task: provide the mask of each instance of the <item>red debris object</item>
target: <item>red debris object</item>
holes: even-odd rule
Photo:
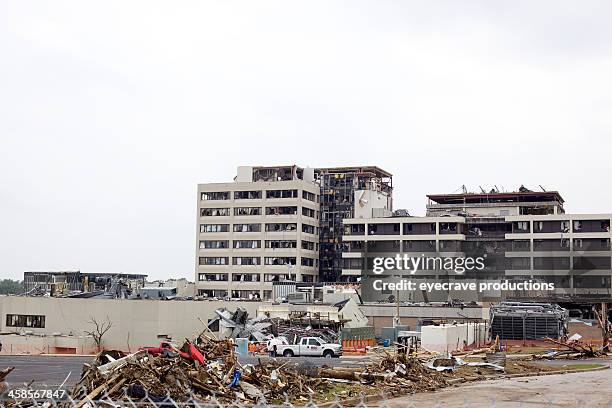
[[[198,362],[203,365],[205,361],[204,357],[200,351],[191,343],[189,343],[189,347],[188,348],[191,359]]]
[[[140,347],[139,350],[147,351],[150,355],[156,356],[160,354],[165,350],[177,352],[178,351],[171,343],[167,342],[161,342],[159,347]]]
[[[198,361],[200,364],[204,364],[205,360],[203,354],[190,342],[186,342],[181,349],[168,342],[161,342],[159,347],[140,347],[139,350],[147,351],[150,355],[156,356],[160,355],[164,350],[176,353],[182,357],[186,359],[194,361]]]

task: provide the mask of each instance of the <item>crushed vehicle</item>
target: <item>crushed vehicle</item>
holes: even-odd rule
[[[303,337],[297,344],[289,345],[276,345],[276,353],[285,357],[304,356],[314,356],[330,358],[342,356],[342,347],[340,344],[324,342],[320,337]]]

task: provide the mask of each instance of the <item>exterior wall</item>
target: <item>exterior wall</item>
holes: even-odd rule
[[[491,263],[480,276],[490,280],[509,279],[555,282],[555,291],[488,291],[479,296],[470,292],[455,292],[430,294],[427,299],[418,292],[399,293],[400,299],[415,301],[446,301],[450,299],[461,299],[465,301],[497,301],[502,298],[529,299],[570,300],[576,298],[596,300],[612,300],[612,252],[610,244],[612,240],[612,216],[608,214],[551,214],[497,217],[467,218],[454,216],[434,217],[395,217],[345,220],[345,225],[357,233],[345,234],[344,240],[347,244],[342,256],[347,262],[343,273],[361,276],[364,266],[364,258],[375,256],[393,256],[397,253],[406,253],[416,256],[423,254],[446,257],[483,256],[487,247],[492,248],[502,264],[493,265],[491,253],[487,262]],[[506,232],[499,232],[475,234],[471,226],[495,225],[507,226]],[[434,279],[454,279],[454,275],[439,271],[427,274],[415,275],[413,280],[421,278]],[[399,224],[399,228],[380,228],[386,224]],[[420,224],[430,224],[436,228],[416,228]],[[464,283],[477,276],[461,276]],[[429,251],[422,243],[432,243]],[[443,230],[452,224],[454,231]],[[379,225],[373,235],[372,225]],[[413,225],[412,230],[407,229],[408,224]]]
[[[371,218],[376,216],[373,212],[373,210],[382,210],[392,212],[390,206],[391,202],[388,195],[380,191],[374,190],[357,190],[354,194],[354,218]]]
[[[116,299],[73,299],[63,298],[0,296],[0,310],[2,314],[0,324],[0,333],[30,333],[34,335],[49,335],[54,334],[84,336],[84,330],[91,330],[92,326],[89,322],[93,316],[99,323],[108,319],[112,323],[112,327],[102,340],[106,349],[135,350],[141,346],[159,344],[160,340],[167,337],[179,343],[200,333],[204,328],[198,318],[205,322],[215,317],[214,310],[223,306],[232,312],[238,307],[245,308],[252,317],[256,315],[257,302],[177,301],[134,300]],[[24,328],[6,327],[6,314],[45,315],[45,328]],[[5,343],[5,335],[1,341]]]
[[[465,225],[465,218],[454,216],[449,217],[394,217],[378,218],[344,219],[345,229],[344,241],[347,249],[343,254],[343,258],[348,259],[362,260],[364,256],[364,250],[351,250],[353,243],[359,243],[371,254],[388,252],[387,255],[402,252],[412,252],[401,248],[406,248],[406,243],[421,241],[433,241],[434,245],[430,251],[413,250],[419,254],[426,253],[440,253],[444,256],[458,256],[460,251],[454,249],[454,243],[467,240],[461,226]],[[342,272],[347,275],[362,276],[363,264],[356,261],[352,262],[346,262]],[[372,233],[371,225],[399,224],[399,231],[389,234]],[[434,225],[433,231],[426,233],[415,228],[416,233],[407,232],[406,224],[415,225]],[[385,243],[400,242],[398,247],[388,247],[377,249],[374,243]],[[364,235],[349,232],[352,225],[363,225]],[[444,231],[444,225],[456,224],[458,228],[454,231]],[[422,230],[430,229],[427,227]]]
[[[411,331],[415,329],[419,320],[426,319],[451,321],[455,320],[462,321],[466,319],[475,320],[485,320],[489,318],[488,313],[489,308],[475,307],[467,307],[463,308],[453,307],[431,306],[404,306],[403,304],[400,308],[400,316],[401,324],[409,326]],[[380,335],[383,327],[391,327],[393,324],[393,318],[397,312],[396,304],[364,304],[359,307],[368,319],[370,325],[374,326],[376,335]]]
[[[272,295],[272,279],[284,280],[288,278],[304,281],[318,281],[319,245],[318,229],[319,225],[319,186],[313,182],[300,180],[285,180],[287,181],[215,183],[199,185],[197,204],[198,210],[196,238],[196,294],[205,294],[223,297],[246,298],[248,294],[256,294],[263,299],[270,299]],[[297,190],[297,198],[265,198],[268,190]],[[285,265],[266,265],[266,257],[286,257],[295,258],[296,264],[292,267]],[[297,214],[266,215],[266,207],[297,207]],[[266,248],[266,241],[281,240],[296,241],[296,248]],[[229,248],[200,249],[200,241],[211,240],[227,241]],[[297,224],[295,231],[266,231],[266,224],[285,224],[283,223]],[[201,216],[201,210],[208,208],[229,208],[229,214],[225,216]],[[200,225],[223,224],[228,225],[228,232],[201,232]],[[228,200],[201,200],[204,192],[228,192]],[[260,232],[234,232],[234,226],[240,224],[260,224]],[[202,265],[199,261],[201,257],[227,258],[227,265]],[[261,191],[261,198],[249,199],[237,199],[234,194],[238,191]],[[237,215],[235,208],[241,207],[257,207],[261,209],[261,215]],[[234,248],[235,242],[240,240],[248,240],[259,241],[260,248]],[[259,265],[236,265],[237,259],[242,257],[254,257],[259,259]],[[237,274],[253,274],[259,281],[239,281]],[[215,274],[227,275],[227,280],[205,280]],[[315,227],[313,233],[303,231],[303,225]],[[304,192],[314,194],[314,201],[304,198]],[[305,249],[301,245],[311,245],[311,249]],[[312,262],[312,266],[302,264],[302,262]],[[313,211],[312,217],[303,213]]]

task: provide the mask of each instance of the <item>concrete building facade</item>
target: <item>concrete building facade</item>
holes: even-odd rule
[[[134,352],[138,347],[157,345],[163,340],[169,340],[180,344],[187,338],[192,338],[204,330],[203,322],[207,323],[215,317],[215,309],[224,307],[232,311],[239,307],[246,309],[250,315],[255,316],[259,302],[174,301],[113,299],[79,299],[44,297],[2,296],[0,300],[0,334],[0,340],[3,344],[2,354],[29,354],[52,353],[86,354],[96,352],[94,341],[84,333],[93,329],[92,319],[99,323],[110,322],[112,326],[103,338],[103,347],[107,349],[115,349]]]
[[[399,293],[389,292],[376,294],[382,300],[398,295],[404,300],[429,301],[447,301],[453,299],[468,301],[498,301],[502,299],[537,299],[561,302],[581,301],[590,302],[609,301],[612,297],[612,284],[610,214],[564,214],[563,201],[558,192],[538,192],[525,191],[516,193],[497,193],[429,196],[428,217],[394,217],[345,220],[345,240],[347,246],[343,256],[347,261],[345,273],[364,277],[373,276],[371,265],[372,258],[407,254],[412,257],[426,256],[437,257],[482,257],[486,258],[485,269],[461,274],[438,269],[421,271],[411,278],[416,281],[459,281],[463,282],[486,280],[532,281],[538,283],[554,283],[554,290],[492,290],[479,293],[468,291],[452,291],[427,295],[419,292]],[[367,283],[363,289],[367,293]]]
[[[303,169],[296,166],[274,167],[239,167],[237,176],[232,183],[211,183],[198,185],[196,255],[196,295],[221,298],[248,299],[270,299],[272,295],[272,281],[296,280],[300,282],[317,282],[319,275],[319,201],[320,189],[315,179],[314,169]]]

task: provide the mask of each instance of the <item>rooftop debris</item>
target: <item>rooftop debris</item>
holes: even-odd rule
[[[297,343],[301,337],[308,336],[317,336],[329,342],[336,342],[338,339],[338,333],[334,330],[328,327],[314,327],[314,321],[309,318],[284,320],[279,318],[270,318],[263,314],[254,318],[250,318],[248,312],[242,308],[238,308],[233,312],[220,308],[214,311],[217,317],[208,323],[208,328],[219,322],[219,331],[222,336],[234,339],[239,338],[247,338],[259,342],[264,342],[276,337],[286,337],[290,343]]]

